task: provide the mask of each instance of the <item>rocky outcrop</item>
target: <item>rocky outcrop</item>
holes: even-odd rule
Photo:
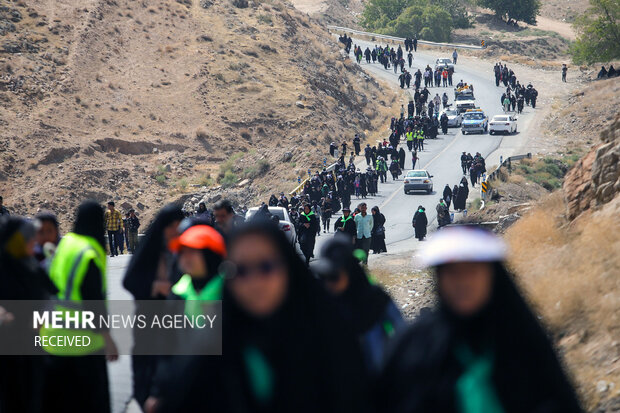
[[[602,144],[597,146],[577,163],[566,176],[563,186],[568,209],[567,213],[570,220],[574,219],[586,210],[603,205],[611,201],[620,191],[620,168],[619,164],[620,152],[620,115],[617,115],[615,120],[611,126],[601,133]]]

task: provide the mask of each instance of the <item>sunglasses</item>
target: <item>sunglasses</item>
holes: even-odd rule
[[[251,264],[239,263],[233,264],[236,270],[229,272],[234,277],[246,279],[253,275],[259,276],[261,278],[266,278],[273,275],[277,269],[281,268],[283,264],[280,260],[266,260],[268,259]]]

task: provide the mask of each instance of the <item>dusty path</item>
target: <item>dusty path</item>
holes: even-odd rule
[[[567,39],[572,41],[576,39],[576,35],[575,31],[570,23],[560,21],[541,16],[537,16],[537,24],[534,26],[530,26],[537,28],[541,30],[551,31],[555,32],[559,34],[563,37]]]
[[[299,10],[310,15],[327,11],[328,6],[327,2],[323,0],[291,0],[292,4]]]

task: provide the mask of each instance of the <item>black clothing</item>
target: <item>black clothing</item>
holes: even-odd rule
[[[111,411],[109,396],[108,378],[106,361],[103,355],[90,355],[81,357],[68,357],[50,356],[47,361],[47,373],[48,379],[46,383],[45,394],[43,401],[44,411],[55,412],[79,413],[83,412],[106,413]]]
[[[404,149],[401,147],[399,150],[399,165],[401,170],[404,170],[405,168],[406,153]]]
[[[415,236],[419,241],[426,237],[427,231],[428,220],[424,208],[419,208],[415,213],[412,220],[412,224],[414,228],[415,232]]]
[[[458,195],[454,196],[453,209],[458,211],[463,210],[466,208],[466,203],[469,192],[469,190],[467,186],[461,184],[461,185],[458,189]]]
[[[334,225],[335,236],[342,236],[342,234],[348,235],[352,240],[356,238],[357,233],[356,225],[354,219],[351,215],[348,220],[343,217],[337,219]],[[339,230],[339,228],[343,228],[343,230]]]
[[[446,185],[443,192],[443,198],[449,210],[452,200],[452,191],[449,186],[450,185]]]
[[[157,270],[162,254],[164,254],[167,248],[164,238],[164,229],[169,225],[175,221],[181,221],[184,216],[183,212],[178,206],[172,205],[168,205],[160,211],[148,229],[135,254],[133,255],[123,280],[123,284],[124,288],[131,292],[135,300],[146,300],[151,299],[152,284],[155,280]],[[162,299],[166,297],[159,297]]]
[[[301,214],[300,219],[300,224],[298,234],[300,247],[306,259],[306,263],[309,263],[310,259],[315,256],[313,255],[316,238],[316,235],[320,228],[317,218],[314,213],[307,215]],[[310,224],[308,228],[303,224]]]
[[[152,286],[157,276],[158,267],[162,259],[165,261],[171,284],[175,283],[181,275],[180,271],[176,270],[171,256],[167,251],[164,236],[164,229],[175,221],[181,221],[184,216],[183,211],[178,206],[168,205],[161,210],[151,224],[133,256],[123,280],[123,285],[133,296],[135,300],[165,299],[165,296],[152,297]],[[133,383],[133,394],[141,407],[150,394],[157,363],[157,356],[137,355],[133,354],[132,359]],[[140,339],[141,335],[136,333],[133,353],[140,352],[140,348],[152,344]],[[138,308],[137,312],[147,314],[146,310]]]
[[[89,236],[95,239],[105,249],[104,222],[104,213],[102,208],[96,201],[84,201],[78,208],[76,219],[74,226],[74,233],[81,235]]]
[[[343,320],[334,301],[310,273],[282,232],[276,227],[267,229],[254,223],[238,232],[230,242],[233,247],[237,238],[257,233],[270,239],[282,255],[288,279],[286,298],[275,312],[260,319],[245,311],[237,301],[226,284],[223,290],[222,313],[227,315],[223,320],[222,357],[186,357],[186,363],[171,363],[159,388],[163,389],[161,412],[192,412],[208,410],[215,412],[296,412],[301,413],[328,412],[365,412],[368,404],[365,399],[365,374],[360,351],[355,335]],[[255,375],[257,363],[264,375]]]
[[[13,217],[2,217],[0,221],[0,300],[46,300],[57,293],[57,289],[33,257],[16,258],[6,250],[7,242],[25,223],[24,219]],[[45,360],[44,356],[0,356],[0,412],[38,413],[42,411],[42,402],[41,398],[44,382]],[[0,325],[0,340],[13,341],[11,347],[32,345],[35,333],[31,328],[33,315],[29,312],[26,314],[16,308],[9,307],[6,301],[2,304],[5,310],[14,315],[14,322],[6,325]]]
[[[375,253],[387,252],[385,241],[385,227],[384,227],[386,220],[384,215],[380,212],[373,215],[373,226],[371,232],[371,244],[370,248]]]
[[[491,382],[505,413],[538,412],[581,412],[580,406],[545,333],[519,293],[509,275],[500,264],[495,264],[492,298],[489,303],[475,315],[466,318],[453,313],[441,300],[436,311],[421,317],[403,334],[397,338],[395,344],[388,355],[379,390],[383,412],[455,412],[460,411],[455,384],[465,371],[457,356],[458,351],[464,347],[477,356],[490,354],[492,358]]]

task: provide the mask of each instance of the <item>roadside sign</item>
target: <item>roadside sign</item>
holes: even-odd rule
[[[488,183],[486,182],[482,182],[481,184],[482,190],[485,194],[487,192],[488,188]]]
[[[483,39],[481,42],[481,46],[484,47],[485,47],[485,42]]]

